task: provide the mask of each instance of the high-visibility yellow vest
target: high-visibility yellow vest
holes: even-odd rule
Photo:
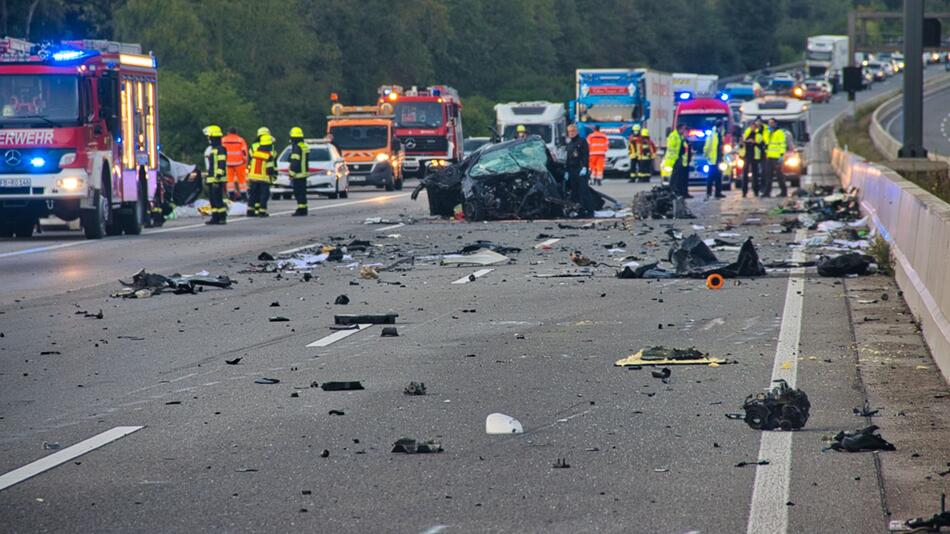
[[[767,143],[766,154],[767,158],[774,159],[783,158],[787,150],[787,141],[785,131],[779,128],[774,131],[768,132],[766,143]]]

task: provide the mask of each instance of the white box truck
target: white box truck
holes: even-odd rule
[[[650,137],[657,147],[666,147],[667,128],[672,128],[674,117],[674,97],[672,76],[668,73],[645,69],[641,69],[645,75],[645,90],[646,98],[650,105],[650,114],[644,125],[649,129]]]
[[[805,62],[807,78],[819,78],[824,79],[832,85],[833,92],[838,92],[843,81],[843,69],[850,65],[849,58],[849,43],[848,36],[842,35],[821,35],[807,37]]]
[[[718,76],[714,75],[691,73],[672,73],[672,82],[674,94],[686,91],[695,97],[714,96],[717,91],[718,85]]]
[[[528,135],[538,135],[543,139],[558,161],[564,161],[566,157],[566,147],[565,143],[567,118],[564,104],[543,101],[519,102],[501,103],[494,106],[496,117],[496,130],[501,139],[508,140],[516,138],[516,129],[518,125],[524,125]]]

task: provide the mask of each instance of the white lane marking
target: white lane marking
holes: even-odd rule
[[[309,347],[325,347],[331,344],[346,338],[356,333],[364,330],[372,326],[372,324],[358,324],[356,329],[340,330],[311,343],[306,346]]]
[[[19,468],[0,476],[0,491],[55,467],[144,428],[144,426],[120,426],[109,430]]]
[[[471,274],[459,279],[452,282],[452,284],[465,284],[471,281],[472,276],[477,279],[493,271],[495,269],[481,269]]]
[[[405,226],[405,223],[400,223],[382,228],[376,230],[377,233],[379,233],[399,228]]]
[[[315,242],[317,243],[313,243],[278,252],[278,255],[287,255],[295,253],[302,250],[313,248],[323,245],[323,243]]]
[[[539,249],[550,246],[560,241],[560,238],[551,238],[539,243],[535,245],[534,246],[535,249]]]
[[[766,532],[774,534],[786,534],[788,527],[788,510],[792,440],[793,432],[775,431],[762,431],[758,459],[771,462],[766,466],[757,466],[747,529],[747,534],[758,534]],[[784,379],[791,387],[795,387],[797,375],[797,362],[800,339],[804,291],[804,268],[799,267],[791,270],[788,282],[780,332],[773,365],[771,380]],[[793,251],[793,261],[800,262],[805,260],[804,252],[800,249]],[[806,230],[797,230],[796,240],[800,242],[807,238]]]
[[[103,240],[83,240],[53,245],[19,250],[0,254],[0,258],[3,258],[35,253],[46,252],[63,248],[84,245],[89,245],[103,242]],[[391,199],[399,198],[411,195],[410,192],[390,195],[383,195],[365,199],[317,206],[308,208],[312,211],[322,210],[374,202],[379,203]],[[197,224],[143,231],[143,236],[166,233],[205,227],[203,222]],[[289,215],[293,210],[272,213],[272,216]],[[245,217],[233,218],[230,222],[234,223],[249,220]]]

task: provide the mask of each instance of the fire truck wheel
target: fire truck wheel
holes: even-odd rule
[[[399,179],[395,180],[394,186],[395,190],[402,190],[403,188],[403,179],[400,177]]]
[[[394,182],[394,178],[390,175],[385,184],[385,190],[388,191],[393,191],[395,188]]]
[[[96,190],[94,193],[93,205],[97,206],[93,209],[85,209],[80,211],[80,219],[84,234],[87,239],[101,239],[107,232],[108,227],[106,213],[107,205],[100,191]]]

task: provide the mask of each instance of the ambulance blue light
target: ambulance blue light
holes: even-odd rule
[[[702,168],[703,173],[709,173],[710,167],[708,164],[704,164]]]
[[[65,62],[72,61],[79,59],[85,56],[86,52],[78,50],[62,50],[52,54],[53,61],[61,62]]]
[[[689,91],[684,91],[677,94],[677,98],[681,101],[685,101],[691,99],[692,95]]]

